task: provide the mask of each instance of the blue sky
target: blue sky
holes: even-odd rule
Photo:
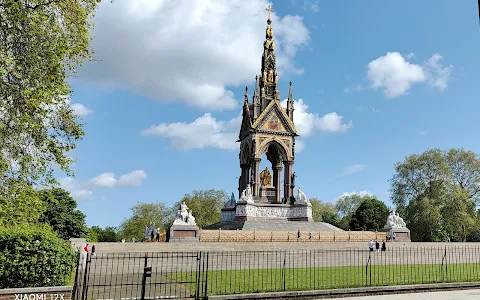
[[[86,136],[72,155],[77,160],[74,167],[75,178],[58,177],[63,186],[77,199],[80,209],[87,214],[87,225],[116,226],[130,214],[129,208],[138,202],[163,202],[170,205],[192,190],[213,188],[237,193],[237,178],[240,173],[236,140],[240,124],[239,116],[245,85],[252,91],[255,75],[259,73],[266,18],[267,0],[204,1],[178,0],[173,1],[121,0],[102,3],[96,17],[93,46],[97,62],[86,64],[71,82],[75,91],[71,103],[85,123]],[[288,95],[288,82],[292,79],[296,108],[295,122],[301,137],[302,151],[296,153],[295,168],[298,183],[308,196],[332,202],[345,193],[371,192],[389,205],[389,180],[393,174],[394,163],[413,153],[419,153],[429,148],[461,147],[480,152],[480,142],[477,137],[480,86],[478,82],[480,66],[478,11],[476,1],[425,0],[421,1],[323,1],[291,0],[273,2],[274,16],[272,25],[277,46],[277,61],[281,77],[279,83],[282,100]]]

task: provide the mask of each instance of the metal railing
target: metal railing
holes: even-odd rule
[[[320,250],[234,251],[131,253],[99,254],[89,257],[78,266],[74,291],[74,299],[163,299],[167,298],[204,299],[210,295],[287,291],[328,289],[432,283],[480,281],[480,246],[440,247],[422,247],[393,248],[383,252],[370,251],[364,249]]]

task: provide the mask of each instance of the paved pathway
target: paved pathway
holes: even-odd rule
[[[480,288],[475,290],[446,291],[440,292],[432,292],[422,293],[406,294],[388,295],[368,296],[358,297],[354,297],[344,298],[347,300],[472,300],[476,300],[480,299]]]

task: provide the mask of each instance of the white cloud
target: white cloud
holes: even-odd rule
[[[346,167],[341,171],[340,176],[346,176],[351,175],[362,171],[368,166],[365,164],[358,164],[354,165]]]
[[[165,138],[170,138],[174,147],[178,149],[192,149],[215,148],[230,150],[237,150],[240,144],[236,143],[242,120],[242,116],[240,115],[228,121],[218,121],[209,113],[205,113],[204,115],[189,123],[184,122],[164,123],[152,126],[142,131],[142,135],[147,136],[157,136]],[[325,132],[329,133],[344,132],[353,126],[353,122],[343,123],[343,116],[339,116],[336,112],[332,112],[320,117],[317,114],[309,112],[308,106],[304,102],[300,99],[294,102],[294,121],[298,134],[303,137],[307,137],[311,136],[317,132]],[[295,151],[301,151],[305,145],[303,140],[297,140]],[[287,99],[281,102],[282,106],[286,107]]]
[[[64,97],[65,102],[66,102],[77,115],[81,117],[85,117],[91,114],[93,111],[87,107],[83,104],[79,103],[73,103],[71,102],[71,98],[67,96],[68,97]]]
[[[438,62],[443,58],[439,53],[432,55],[432,56],[425,64],[425,69],[428,75],[429,82],[432,86],[437,88],[442,91],[448,86],[448,82],[451,76],[453,69],[453,65],[444,66]]]
[[[451,76],[453,69],[453,65],[443,66],[439,61],[444,58],[439,54],[434,54],[425,62],[423,66],[411,63],[406,60],[414,57],[413,53],[407,54],[404,58],[399,52],[389,52],[384,56],[382,56],[372,61],[368,64],[367,79],[370,80],[373,88],[379,88],[383,89],[384,93],[387,98],[395,98],[407,94],[413,84],[427,82],[432,86],[442,91],[448,86],[448,82]]]
[[[114,173],[109,172],[101,174],[89,180],[89,184],[94,187],[101,188],[129,187],[138,187],[141,185],[142,181],[146,179],[147,176],[144,170],[136,170],[129,173],[121,175],[117,180]]]
[[[212,110],[231,109],[237,106],[233,92],[226,87],[253,82],[255,76],[260,70],[267,15],[265,9],[270,3],[266,0],[236,0],[224,1],[204,0],[200,1],[184,0],[136,0],[120,1],[103,1],[96,14],[93,46],[98,63],[87,63],[80,71],[79,78],[119,88],[126,88],[144,96],[161,101],[180,101],[199,108]],[[302,69],[295,66],[293,61],[298,49],[309,41],[309,31],[305,26],[301,17],[289,15],[279,18],[274,12],[272,18],[279,73],[287,72],[302,73]]]
[[[61,187],[70,192],[72,197],[79,200],[84,199],[89,199],[93,198],[93,189],[98,188],[134,187],[139,187],[146,178],[147,176],[144,170],[136,170],[129,173],[121,175],[117,180],[114,173],[103,173],[85,182],[80,182],[73,178],[67,177],[59,179],[59,183]]]
[[[75,199],[90,199],[93,195],[93,191],[92,191],[84,184],[79,183],[78,181],[73,178],[69,177],[64,177],[66,178],[59,179],[59,183],[62,188],[70,192],[71,196]]]
[[[359,195],[361,197],[368,195],[373,196],[373,193],[369,191],[365,190],[363,190],[357,193],[356,191],[350,192],[346,192],[342,194],[342,195],[337,198],[337,200],[341,198],[346,196]]]
[[[405,56],[406,59],[411,59],[415,58],[415,54],[411,52],[406,55]]]
[[[84,105],[80,103],[75,103],[71,104],[71,106],[72,110],[73,109],[76,114],[82,117],[84,117],[92,113],[92,110],[87,107]]]
[[[294,100],[294,121],[297,132],[300,136],[305,137],[311,136],[316,132],[328,132],[326,133],[344,132],[353,127],[353,120],[346,123],[343,122],[343,116],[338,115],[336,112],[331,112],[321,117],[317,114],[310,112],[307,104],[304,103],[303,99]],[[285,98],[281,103],[284,108],[287,104],[287,101]]]
[[[421,130],[419,134],[422,136],[424,136],[428,134],[428,131],[426,130]]]
[[[371,81],[374,88],[382,88],[386,97],[389,98],[394,98],[406,94],[410,88],[412,84],[425,81],[426,80],[426,76],[421,66],[407,62],[401,54],[397,52],[390,52],[383,56],[382,56],[372,61],[368,64],[367,78]]]
[[[305,148],[305,142],[301,139],[296,139],[295,142],[295,152],[297,153],[303,151]]]
[[[378,113],[381,111],[378,109],[373,107],[367,106],[359,106],[356,108],[360,111],[370,111],[374,113]]]
[[[158,136],[166,138],[171,138],[173,146],[179,149],[191,149],[216,148],[230,150],[238,150],[239,144],[235,142],[238,138],[238,133],[240,129],[242,117],[239,116],[229,121],[218,121],[212,117],[210,113],[206,113],[202,116],[190,123],[178,122],[168,124],[166,123],[151,127],[142,131],[142,134],[146,136]]]

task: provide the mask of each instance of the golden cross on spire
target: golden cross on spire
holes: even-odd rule
[[[270,4],[265,10],[269,11],[268,12],[268,20],[270,20],[270,13],[273,11]]]

